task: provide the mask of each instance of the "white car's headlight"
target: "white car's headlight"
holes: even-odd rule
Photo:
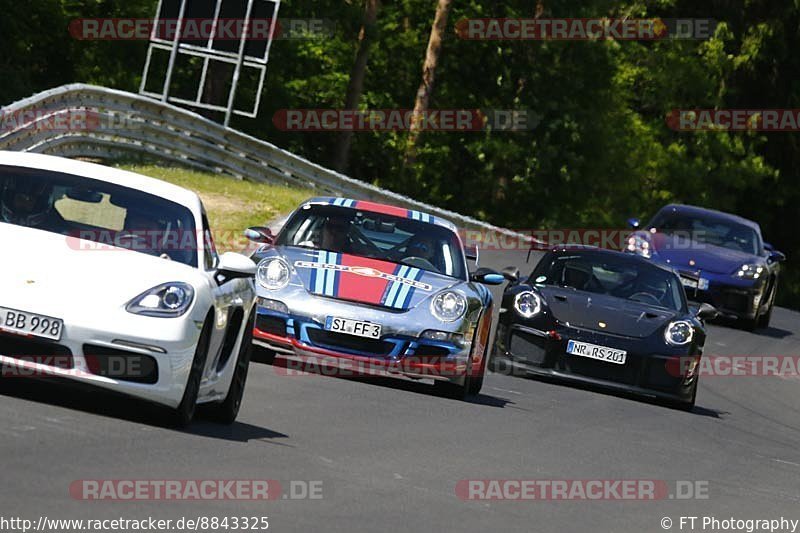
[[[540,297],[536,293],[529,291],[524,291],[516,295],[514,299],[514,306],[517,313],[524,318],[531,318],[539,314],[542,308],[542,302]]]
[[[446,290],[436,295],[431,302],[431,311],[436,318],[444,322],[453,322],[463,317],[467,309],[468,304],[465,296],[456,291]]]
[[[156,317],[172,318],[184,315],[192,305],[195,292],[191,285],[181,282],[170,282],[153,288],[131,300],[126,306],[127,311],[134,314]]]
[[[751,264],[743,264],[738,270],[735,274],[736,277],[750,280],[759,279],[763,275],[765,271],[765,267],[761,265]]]
[[[258,265],[256,277],[260,285],[269,290],[279,290],[287,286],[290,280],[290,269],[288,264],[281,258],[274,257],[262,260]]]
[[[628,251],[646,258],[652,258],[652,247],[649,241],[640,235],[633,235],[628,239],[627,248]]]
[[[694,334],[694,327],[689,321],[676,321],[670,323],[666,328],[664,336],[667,343],[674,346],[682,346],[691,342]]]

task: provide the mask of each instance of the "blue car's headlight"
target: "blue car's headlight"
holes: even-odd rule
[[[628,240],[627,249],[628,251],[646,258],[652,258],[652,246],[648,240],[639,235],[632,235]]]
[[[130,313],[147,316],[169,318],[179,317],[186,313],[194,300],[194,290],[191,285],[181,282],[172,282],[157,286],[136,297],[126,305],[126,310]]]
[[[751,280],[758,279],[763,275],[766,269],[762,265],[752,264],[744,264],[739,268],[735,274],[738,278]]]

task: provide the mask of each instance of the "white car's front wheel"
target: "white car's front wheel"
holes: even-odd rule
[[[199,391],[202,378],[202,374],[205,364],[209,348],[211,333],[213,325],[213,314],[209,313],[200,335],[189,375],[182,399],[177,408],[171,410],[168,416],[168,420],[169,425],[179,428],[185,427],[193,420],[196,409]]]
[[[235,422],[239,412],[247,379],[253,346],[252,341],[256,312],[254,308],[245,326],[231,384],[226,397],[222,402],[209,406],[208,414],[211,419],[219,423],[229,425]]]

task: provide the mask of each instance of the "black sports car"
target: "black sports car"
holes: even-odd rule
[[[505,290],[491,366],[494,371],[521,371],[527,374],[570,380],[656,398],[666,404],[688,410],[694,406],[698,382],[697,370],[706,337],[704,321],[717,315],[715,308],[707,304],[690,308],[680,279],[674,270],[653,263],[641,257],[614,251],[583,247],[559,247],[547,253],[527,280],[519,280],[513,269],[505,269],[511,284]]]

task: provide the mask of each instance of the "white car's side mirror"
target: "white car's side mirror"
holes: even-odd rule
[[[249,257],[233,252],[227,252],[221,256],[217,267],[218,273],[228,279],[254,277],[256,272],[257,266]]]

